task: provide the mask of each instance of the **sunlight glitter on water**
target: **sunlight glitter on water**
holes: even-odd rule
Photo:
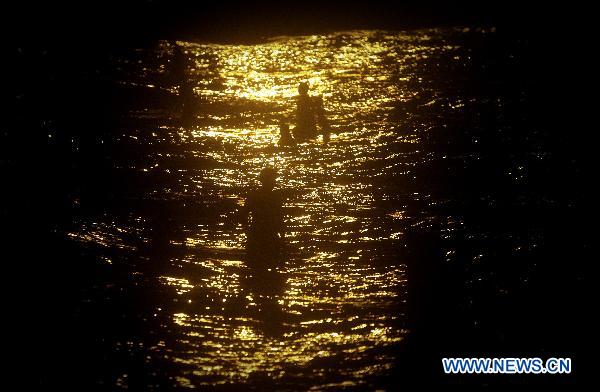
[[[393,250],[408,218],[402,210],[385,211],[380,205],[383,200],[401,195],[411,200],[415,197],[393,183],[376,182],[381,173],[395,173],[410,184],[416,159],[425,159],[414,152],[421,140],[416,130],[426,128],[433,119],[393,118],[393,109],[429,87],[421,81],[420,64],[442,58],[462,56],[458,46],[446,44],[441,30],[409,34],[363,31],[294,38],[283,37],[258,45],[216,45],[179,42],[192,62],[190,76],[198,102],[191,126],[173,124],[180,114],[173,110],[130,113],[134,121],[152,119],[152,125],[133,130],[125,129],[122,138],[130,144],[153,148],[138,162],[115,162],[115,166],[167,177],[169,186],[158,185],[138,198],[170,201],[183,211],[179,220],[174,220],[168,257],[141,256],[135,252],[120,254],[123,261],[134,259],[140,271],[148,258],[160,266],[156,302],[151,307],[162,320],[152,333],[168,336],[168,344],[153,346],[149,367],[166,361],[176,366],[173,376],[179,386],[242,383],[261,373],[273,379],[303,375],[326,380],[327,360],[334,360],[345,380],[330,385],[362,385],[364,377],[386,373],[395,358],[377,350],[399,343],[409,332],[402,327],[407,268]],[[243,261],[245,234],[237,215],[261,168],[273,164],[279,172],[278,186],[286,192],[287,256],[268,288],[253,281]],[[322,95],[333,131],[330,143],[306,143],[294,150],[276,148],[280,122],[293,123],[294,99],[300,81],[309,81],[312,95]],[[172,46],[164,42],[146,53],[140,69],[132,69],[128,77],[143,85],[160,85],[153,80],[164,74]],[[114,224],[82,226],[73,236],[84,241],[127,245],[128,239],[113,233]],[[130,231],[138,230],[150,222],[139,216],[129,218]]]

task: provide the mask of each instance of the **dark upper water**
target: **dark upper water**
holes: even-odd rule
[[[304,37],[279,37],[257,46],[180,43],[188,60],[186,79],[193,85],[192,118],[181,122],[180,88],[167,79],[174,46],[168,42],[113,55],[109,60],[110,78],[130,99],[108,131],[91,132],[69,140],[71,153],[80,155],[74,173],[79,185],[69,194],[75,217],[57,235],[66,238],[92,271],[78,290],[76,319],[95,332],[94,368],[88,370],[88,381],[113,388],[185,388],[196,386],[326,390],[385,388],[396,367],[403,342],[414,332],[407,314],[410,282],[407,276],[412,233],[439,232],[442,259],[460,270],[455,306],[466,320],[486,324],[488,301],[501,302],[525,285],[537,269],[535,263],[520,262],[544,243],[543,223],[531,224],[531,213],[558,202],[536,183],[552,158],[539,129],[527,118],[529,99],[527,84],[520,80],[526,43],[518,39],[500,40],[495,30],[454,28],[410,32],[356,31]],[[244,261],[245,234],[240,213],[247,192],[257,185],[257,174],[266,165],[278,169],[278,187],[285,192],[286,254],[278,273],[260,279],[252,276]],[[312,95],[322,95],[332,128],[331,141],[301,144],[295,149],[277,147],[279,122],[292,123],[296,88],[300,81],[309,81]],[[47,138],[58,137],[51,123]]]

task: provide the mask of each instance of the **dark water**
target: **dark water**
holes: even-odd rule
[[[457,342],[493,342],[493,350],[511,343],[514,330],[508,321],[528,313],[537,275],[554,277],[548,285],[561,282],[560,273],[540,271],[542,258],[557,234],[547,228],[553,206],[577,202],[545,185],[559,164],[542,129],[531,118],[531,98],[527,82],[527,41],[499,37],[495,29],[457,28],[409,32],[357,31],[305,37],[281,37],[254,46],[181,43],[190,62],[188,78],[194,88],[192,118],[182,123],[178,88],[167,82],[173,43],[161,42],[157,45],[113,54],[99,74],[118,88],[120,100],[107,103],[118,115],[88,118],[78,125],[88,130],[62,134],[60,120],[41,125],[50,143],[65,144],[71,157],[66,198],[72,220],[51,227],[72,261],[59,284],[72,288],[72,327],[81,344],[72,355],[91,364],[76,377],[107,389],[247,388],[289,390],[387,389],[412,353],[404,344],[417,332],[435,330],[434,336]],[[286,192],[287,255],[277,273],[255,277],[244,263],[245,234],[239,212],[261,169],[270,164],[279,171],[278,187]],[[280,121],[292,122],[296,86],[307,79],[313,94],[322,94],[333,130],[331,141],[302,144],[295,149],[276,148]],[[431,259],[443,266],[430,270]],[[574,266],[569,279],[580,271]]]

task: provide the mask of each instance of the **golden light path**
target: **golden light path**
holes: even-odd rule
[[[458,47],[446,43],[440,30],[429,30],[407,34],[372,31],[358,31],[306,37],[281,37],[259,45],[221,45],[178,42],[192,61],[190,78],[198,99],[197,118],[192,126],[182,128],[172,121],[178,114],[167,111],[132,113],[153,120],[155,127],[123,130],[123,141],[158,147],[145,166],[135,164],[132,170],[154,172],[165,170],[172,180],[169,186],[155,189],[146,197],[206,205],[216,213],[209,219],[188,217],[171,243],[180,250],[161,262],[165,267],[159,279],[162,299],[155,304],[159,325],[156,334],[167,338],[148,348],[148,367],[166,362],[174,366],[174,382],[180,386],[243,383],[260,376],[275,380],[311,377],[315,390],[364,384],[367,376],[386,374],[395,359],[389,351],[376,351],[400,342],[407,332],[402,326],[405,297],[405,266],[394,251],[408,217],[403,209],[388,210],[384,203],[406,191],[388,179],[391,172],[410,183],[420,141],[416,129],[428,128],[430,119],[394,118],[394,109],[428,89],[420,67],[443,57],[464,61]],[[279,173],[279,186],[290,191],[286,204],[289,256],[283,264],[281,288],[265,294],[246,280],[247,270],[242,260],[245,237],[241,224],[234,219],[249,186],[255,186],[257,174],[265,165],[274,165]],[[309,81],[312,95],[322,95],[334,131],[330,144],[313,143],[300,146],[296,151],[276,148],[279,122],[293,123],[294,98],[300,81]],[[86,241],[127,246],[117,233],[133,231],[144,222],[99,222],[83,225],[73,236]],[[136,82],[151,85],[167,69],[171,43],[163,42],[131,71]],[[332,365],[340,372],[333,382],[328,373]],[[435,90],[428,99],[436,100]]]

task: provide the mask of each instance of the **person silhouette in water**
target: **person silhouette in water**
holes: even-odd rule
[[[296,141],[293,137],[290,131],[289,126],[287,123],[282,122],[280,125],[280,138],[277,144],[281,147],[287,147],[294,146],[296,145]]]
[[[275,189],[277,173],[274,168],[265,168],[259,173],[260,188],[249,193],[246,202],[246,211],[248,215],[247,238],[247,255],[249,266],[255,269],[274,269],[277,265],[281,255],[283,245],[284,229],[282,203],[283,199],[281,193]]]
[[[320,132],[323,136],[324,143],[328,142],[330,138],[330,127],[327,119],[322,96],[318,96],[312,97],[308,94],[309,86],[306,82],[301,82],[298,87],[299,94],[297,98],[296,119],[296,125],[292,132],[295,140],[300,141],[304,141],[316,138]]]
[[[168,71],[168,75],[171,83],[175,86],[181,86],[185,82],[187,74],[188,63],[189,61],[185,53],[181,47],[174,41],[172,50],[173,52],[172,57],[170,60]]]
[[[309,89],[308,83],[303,82],[298,85],[298,90],[296,114],[296,125],[293,131],[293,135],[296,140],[305,140],[313,138],[317,136],[316,119],[316,115],[313,101],[308,93]]]

